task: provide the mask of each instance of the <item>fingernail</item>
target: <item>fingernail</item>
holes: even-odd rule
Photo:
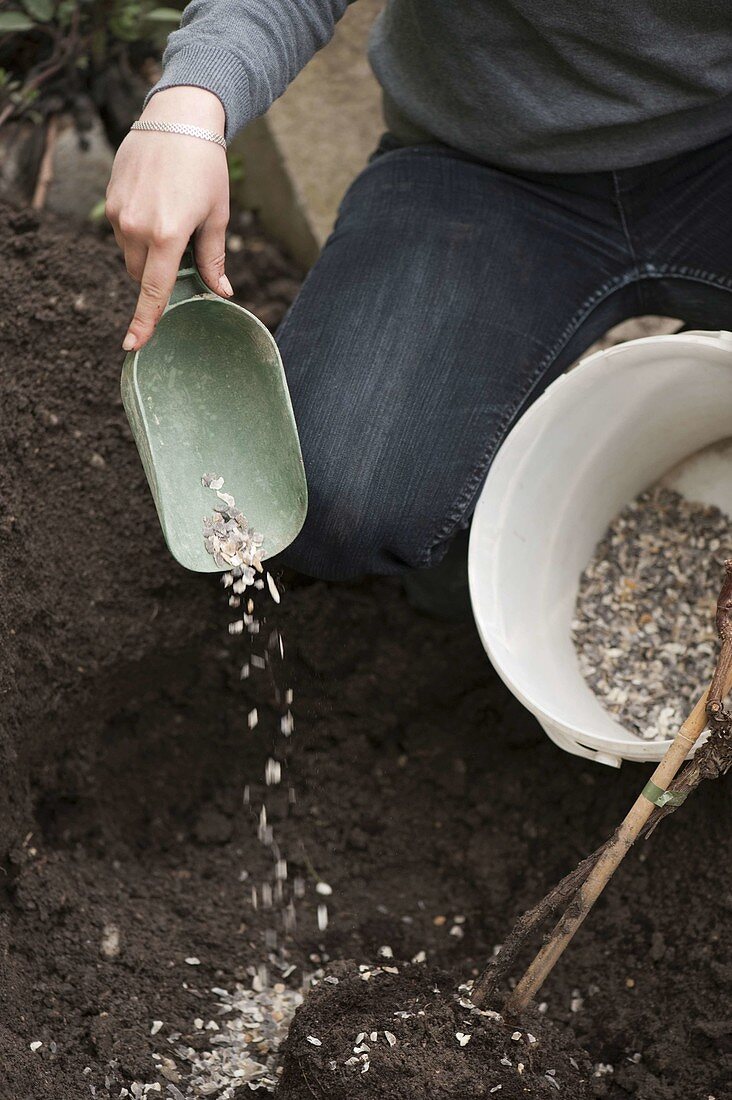
[[[225,296],[229,297],[233,296],[234,292],[229,280],[226,275],[222,275],[219,280],[219,288]]]
[[[122,349],[126,351],[130,351],[134,349],[136,344],[136,339],[134,335],[130,332],[128,332],[124,339],[122,345]]]

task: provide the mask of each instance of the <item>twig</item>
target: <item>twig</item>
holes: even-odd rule
[[[612,837],[596,852],[587,858],[533,909],[520,919],[506,942],[506,956],[502,952],[482,974],[476,985],[472,999],[479,1006],[492,991],[529,933],[543,918],[556,910],[562,902],[569,900],[568,907],[504,1005],[506,1015],[519,1015],[533,999],[635,840],[646,829],[650,832],[662,817],[676,809],[702,780],[724,774],[732,764],[732,719],[723,707],[723,700],[732,687],[732,563],[725,561],[725,577],[717,606],[716,625],[722,645],[712,681],[682,726],[651,778]],[[712,729],[710,738],[679,777],[674,779],[701,734],[711,723]]]
[[[34,210],[40,210],[44,207],[49,187],[54,177],[54,160],[55,150],[58,138],[58,119],[57,115],[51,115],[47,123],[43,153],[31,205]]]
[[[31,69],[23,84],[22,91],[25,98],[32,92],[37,91],[48,81],[63,69],[72,67],[77,57],[83,56],[86,43],[85,37],[79,34],[80,20],[80,10],[78,4],[73,9],[67,37],[60,28],[45,27],[41,24],[36,24],[35,31],[48,35],[54,43],[50,56],[43,62]],[[15,115],[22,114],[23,107],[11,101],[0,112],[0,128]]]
[[[492,999],[500,983],[511,968],[525,942],[533,931],[542,924],[544,920],[556,913],[562,904],[568,903],[586,879],[609,842],[605,841],[601,847],[585,858],[533,907],[520,916],[498,952],[490,961],[474,985],[471,995],[472,1004],[479,1006]]]

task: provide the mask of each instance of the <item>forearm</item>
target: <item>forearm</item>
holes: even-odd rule
[[[184,11],[181,28],[171,34],[163,59],[163,77],[149,95],[165,88],[187,85],[203,88],[217,96],[226,112],[226,135],[228,139],[249,122],[265,113],[271,104],[285,89],[316,51],[330,40],[336,23],[348,6],[349,0],[193,0]]]

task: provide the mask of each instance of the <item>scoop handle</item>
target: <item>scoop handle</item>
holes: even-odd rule
[[[182,255],[177,277],[169,300],[168,307],[178,304],[179,302],[203,293],[210,294],[210,290],[203,281],[198,270],[194,256],[193,243],[191,238]]]

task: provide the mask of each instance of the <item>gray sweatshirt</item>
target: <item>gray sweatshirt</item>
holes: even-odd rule
[[[727,0],[478,0],[388,0],[372,32],[368,57],[384,92],[388,127],[405,141],[440,141],[495,165],[520,170],[575,172],[630,167],[708,144],[732,132],[732,4]],[[228,138],[269,108],[317,50],[327,43],[350,0],[193,0],[184,12],[181,28],[171,35],[164,57],[164,73],[153,91],[176,85],[198,85],[216,94],[225,106]]]

